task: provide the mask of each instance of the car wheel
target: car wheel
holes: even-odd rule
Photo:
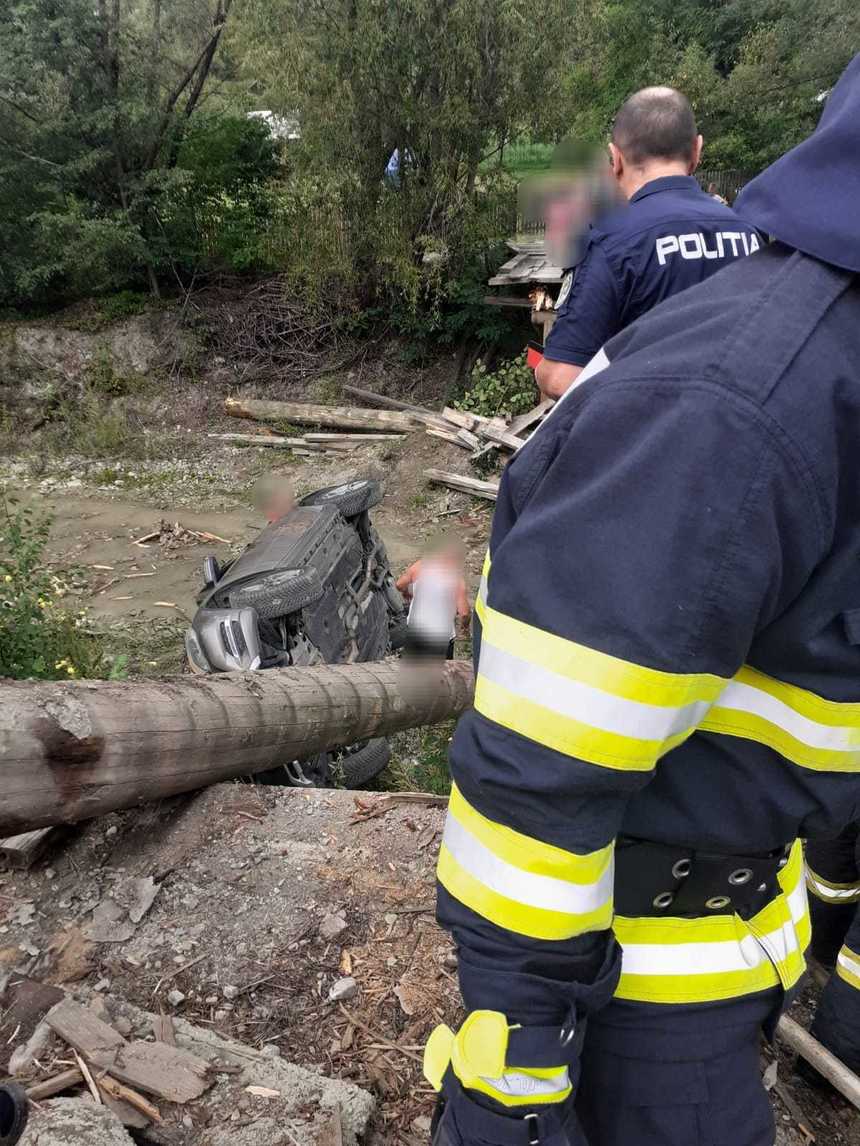
[[[250,583],[231,593],[231,604],[236,607],[250,607],[256,610],[260,618],[264,620],[286,616],[319,600],[324,592],[318,572],[312,569],[305,570],[297,569],[268,574],[257,583]]]
[[[359,787],[374,778],[386,768],[390,760],[390,750],[387,740],[383,738],[375,738],[358,747],[346,750],[332,761],[332,768],[334,779],[348,789]]]
[[[378,482],[371,479],[362,479],[318,490],[302,499],[300,504],[304,506],[334,506],[346,518],[351,518],[374,507],[382,500],[383,492]]]

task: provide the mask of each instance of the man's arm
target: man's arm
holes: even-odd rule
[[[610,265],[600,244],[592,241],[582,262],[576,270],[568,296],[558,310],[558,316],[547,338],[542,362],[538,366],[535,374],[537,385],[545,397],[559,398],[576,379],[586,364],[619,329],[621,309],[618,287]]]

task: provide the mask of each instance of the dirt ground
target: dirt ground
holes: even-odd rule
[[[0,967],[70,992],[113,1022],[161,1011],[323,1075],[358,1085],[377,1099],[368,1146],[425,1146],[433,1096],[419,1071],[423,1041],[436,1022],[458,1023],[455,952],[434,921],[434,866],[445,809],[408,796],[266,788],[236,782],[133,812],[114,814],[73,832],[30,871],[0,875]],[[166,1146],[208,1146],[223,1123],[255,1146],[281,1146],[270,1098],[217,1090],[181,1107],[162,1103],[163,1124],[138,1138]],[[821,1097],[792,1075],[792,1056],[780,1048],[775,1106],[780,1146],[858,1146],[857,1113],[839,1098]],[[0,1018],[0,1072],[12,1051],[30,1034],[17,1015],[5,1011]],[[125,914],[141,878],[151,878],[157,889],[152,905],[137,925]],[[35,1079],[58,1072],[64,1048],[53,1043],[42,1051]],[[343,1001],[330,1000],[334,986],[349,977],[355,983]],[[807,1022],[812,987],[795,1006],[796,1018]],[[307,1107],[307,1134],[298,1136],[304,1146],[315,1143]],[[763,1051],[762,1068],[773,1058],[769,1047]]]
[[[368,1090],[378,1099],[370,1146],[424,1146],[433,1098],[418,1069],[423,1040],[437,1021],[457,1022],[456,962],[448,940],[433,921],[433,869],[443,812],[432,804],[386,802],[389,797],[331,791],[305,792],[237,784],[220,786],[196,797],[109,817],[74,833],[29,872],[0,872],[0,973],[13,970],[73,992],[87,1002],[98,996],[112,1016],[128,1004],[153,1012],[160,1009]],[[478,581],[492,509],[464,495],[426,485],[422,472],[431,465],[468,472],[466,453],[422,434],[335,458],[290,458],[272,450],[205,445],[186,427],[188,449],[160,461],[58,457],[0,459],[0,483],[53,515],[50,558],[81,567],[92,617],[128,645],[134,674],[182,670],[182,630],[193,612],[203,556],[237,552],[263,524],[251,503],[254,484],[271,471],[292,479],[299,494],[356,477],[373,476],[385,483],[385,499],[373,515],[397,571],[413,560],[441,529],[454,530],[467,544],[470,581]],[[860,1146],[857,1113],[839,1098],[819,1095],[793,1076],[791,1057],[781,1049],[774,1099],[780,1146]],[[255,1146],[281,1146],[265,1129],[268,1099],[242,1093],[229,1111],[205,1101],[168,1111],[162,1139],[169,1146],[207,1146],[220,1120]],[[153,905],[140,923],[107,935],[97,927],[100,904],[123,901],[130,879],[150,876],[160,888]],[[335,981],[354,977],[358,993],[341,1003],[328,1001]],[[808,988],[796,1005],[798,1020],[807,1024],[816,989]],[[1,1027],[0,1046],[8,1054],[27,1032]],[[216,415],[206,424],[213,430],[246,429]],[[169,527],[143,545],[135,542],[162,527]],[[221,538],[202,541],[192,530]]]

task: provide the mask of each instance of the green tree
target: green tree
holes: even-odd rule
[[[9,0],[0,25],[0,229],[4,248],[0,262],[0,298],[37,297],[55,292],[105,289],[125,283],[134,274],[147,273],[153,291],[157,291],[159,200],[170,191],[182,143],[218,68],[218,52],[233,0],[192,0],[167,6],[160,0]]]

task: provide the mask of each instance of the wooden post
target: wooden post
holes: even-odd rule
[[[150,682],[0,682],[0,834],[8,835],[58,823],[71,823],[259,771],[362,740],[458,716],[472,702],[472,666],[466,662],[436,662],[414,667],[398,661],[365,664],[307,667],[167,679]]]
[[[350,430],[366,429],[384,432],[395,430],[407,432],[422,428],[424,423],[418,416],[405,412],[331,406],[299,402],[227,398],[224,404],[225,412],[232,416],[267,422],[285,422],[307,425],[319,425]]]

